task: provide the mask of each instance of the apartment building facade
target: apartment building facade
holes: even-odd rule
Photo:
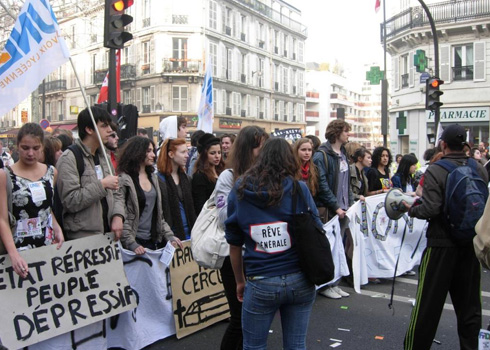
[[[127,11],[134,19],[129,28],[134,37],[121,52],[121,103],[136,105],[140,114],[139,125],[156,133],[160,120],[170,115],[182,115],[187,118],[190,131],[197,126],[197,112],[206,64],[212,64],[215,123],[213,130],[217,133],[238,132],[241,127],[251,124],[262,126],[268,131],[284,128],[297,127],[304,129],[305,85],[304,43],[306,38],[306,27],[301,24],[301,11],[283,1],[277,0],[143,0],[137,1]],[[67,6],[72,0],[65,0],[63,5],[54,9],[80,79],[92,104],[96,103],[101,86],[108,69],[108,50],[102,46],[104,2],[99,0],[85,0],[83,7]],[[46,117],[54,126],[61,125],[66,128],[75,128],[76,118],[84,103],[73,68],[67,63],[48,76],[44,87],[38,87],[39,101],[45,96]]]
[[[439,66],[440,78],[446,82],[440,88],[444,93],[439,100],[444,103],[441,109],[441,126],[459,123],[465,127],[469,135],[468,141],[472,144],[489,141],[490,103],[488,98],[490,91],[488,64],[490,57],[489,47],[490,41],[490,0],[458,0],[445,2],[433,1],[428,5],[436,25],[439,44]],[[426,14],[416,1],[405,1],[386,22],[387,34],[387,50],[392,59],[390,124],[391,146],[393,153],[404,153],[412,152],[421,157],[426,149],[430,147],[428,135],[432,137],[436,134],[433,113],[425,110],[425,79],[435,74],[433,37]],[[416,72],[413,59],[418,50],[423,50],[428,60],[428,68],[423,72]]]

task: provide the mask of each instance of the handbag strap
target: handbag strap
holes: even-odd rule
[[[293,204],[292,209],[293,207],[293,213],[296,214],[297,204],[297,194],[299,191],[300,196],[307,207],[307,211],[310,212],[311,212],[311,208],[310,208],[302,190],[297,180],[294,180],[293,183],[293,192],[292,196]]]

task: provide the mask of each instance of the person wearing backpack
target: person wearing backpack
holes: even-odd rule
[[[423,194],[421,200],[411,207],[407,205],[409,215],[416,218],[428,220],[427,239],[427,246],[423,254],[419,269],[419,279],[417,296],[404,342],[404,350],[419,350],[430,349],[433,341],[448,292],[449,292],[457,317],[457,326],[461,349],[478,349],[478,336],[481,326],[482,313],[481,308],[480,265],[475,255],[472,243],[477,216],[470,213],[483,212],[488,192],[486,185],[488,181],[488,175],[482,166],[464,154],[463,148],[466,144],[466,131],[461,125],[454,124],[445,128],[440,141],[443,156],[441,160],[430,165],[425,172]],[[476,219],[470,231],[465,226],[469,218]],[[464,190],[456,185],[458,179]],[[471,208],[471,212],[465,212],[464,207]]]
[[[64,151],[57,163],[58,174],[58,180],[57,184],[59,196],[62,205],[63,227],[68,239],[76,239],[111,231],[114,232],[116,241],[120,238],[123,228],[123,221],[125,217],[124,199],[119,190],[118,177],[111,174],[112,164],[106,162],[100,149],[106,143],[112,131],[110,125],[111,117],[107,111],[96,107],[91,107],[96,126],[92,121],[87,107],[78,115],[77,124],[80,139],[75,141],[74,148]],[[96,132],[96,127],[100,135],[102,141],[101,145]]]

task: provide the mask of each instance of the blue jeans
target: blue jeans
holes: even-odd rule
[[[270,326],[278,309],[280,313],[283,336],[283,350],[293,349],[297,350],[306,349],[306,335],[311,311],[315,298],[315,286],[300,272],[291,274],[259,279],[248,279],[245,287],[242,311],[243,349],[267,349],[267,342]]]

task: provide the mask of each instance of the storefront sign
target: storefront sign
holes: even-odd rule
[[[468,108],[442,108],[440,112],[440,121],[444,123],[445,122],[475,122],[490,121],[489,117],[490,111],[490,107],[470,107]],[[427,122],[434,122],[434,112],[430,111],[426,111],[426,118]]]

